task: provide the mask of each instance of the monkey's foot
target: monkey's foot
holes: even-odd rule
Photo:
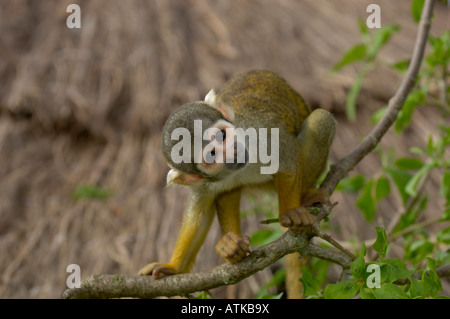
[[[217,254],[223,258],[228,262],[234,264],[239,262],[246,257],[248,253],[250,253],[249,247],[250,243],[250,238],[247,236],[243,236],[230,232],[220,238],[220,239],[215,247]]]
[[[280,217],[280,224],[284,227],[288,227],[292,232],[298,233],[305,228],[312,225],[315,220],[313,216],[303,207],[301,207],[289,211],[285,214]]]
[[[168,264],[158,263],[154,262],[156,263],[151,263],[147,265],[140,270],[138,274],[142,276],[143,275],[151,275],[154,279],[158,279],[167,276],[176,274],[175,270],[172,266]]]
[[[301,206],[306,207],[311,207],[315,204],[317,203],[321,203],[325,204],[329,206],[333,206],[332,205],[329,198],[329,194],[323,189],[318,188],[320,189],[310,189],[305,192],[302,196],[301,201]]]

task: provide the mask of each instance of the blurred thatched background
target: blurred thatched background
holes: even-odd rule
[[[357,18],[367,19],[366,7],[370,3],[379,3],[382,9],[382,24],[398,23],[403,29],[381,53],[389,63],[407,58],[412,50],[417,26],[411,19],[410,1],[313,0],[189,1],[147,0],[44,1],[2,0],[0,6],[0,298],[59,298],[66,287],[66,265],[74,263],[80,265],[83,278],[96,273],[134,274],[147,262],[168,260],[175,241],[186,199],[186,190],[182,188],[164,188],[167,169],[160,151],[160,130],[167,116],[181,104],[202,98],[212,88],[218,89],[230,77],[249,68],[266,68],[277,72],[287,79],[313,107],[323,107],[335,113],[339,125],[331,157],[332,162],[348,153],[370,129],[369,118],[372,111],[384,105],[397,87],[399,76],[385,67],[374,71],[366,82],[359,103],[357,124],[348,123],[343,112],[344,100],[356,70],[350,69],[331,77],[328,72],[347,48],[359,41]],[[336,236],[349,241],[373,238],[372,228],[367,227],[354,207],[354,196],[336,194],[332,199],[341,203],[335,209],[331,222],[339,231]],[[418,111],[414,120],[416,124],[402,138],[390,133],[383,142],[383,147],[395,147],[397,154],[407,154],[410,145],[423,146],[429,134],[434,132],[439,119],[432,109],[426,109],[426,116]],[[234,287],[222,288],[211,292],[219,297],[253,297],[260,285],[271,277],[271,270],[267,269]],[[213,248],[219,236],[218,226],[215,222],[199,255],[196,269],[206,269],[220,263]],[[85,184],[113,190],[113,195],[106,200],[73,200],[72,195],[76,187]],[[81,6],[82,29],[66,28],[67,6],[74,1]],[[446,27],[446,6],[438,2],[432,32],[439,34]],[[380,166],[378,156],[369,156],[358,166],[357,171],[370,174]],[[261,227],[257,225],[258,216],[244,220],[246,233]],[[384,201],[382,209],[388,219],[399,203]],[[431,216],[439,213],[442,203],[430,201],[426,213]]]

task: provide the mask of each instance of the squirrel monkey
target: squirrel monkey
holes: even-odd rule
[[[189,204],[183,218],[182,227],[170,263],[150,263],[139,271],[139,275],[152,275],[155,279],[168,275],[189,272],[208,231],[216,211],[223,236],[216,245],[216,252],[229,263],[237,263],[249,254],[250,238],[241,234],[240,219],[240,200],[243,189],[247,187],[264,186],[274,187],[278,195],[280,224],[297,233],[315,220],[305,208],[317,202],[328,202],[328,193],[314,187],[317,179],[324,169],[335,131],[336,121],[330,113],[322,109],[310,110],[299,94],[277,75],[268,71],[253,70],[239,75],[230,80],[217,95],[212,89],[203,101],[186,104],[175,111],[166,122],[162,135],[162,151],[171,169],[167,176],[167,184],[179,184],[190,186]],[[257,151],[264,147],[269,149],[266,154],[278,152],[278,170],[262,175],[263,161],[255,158],[251,137],[248,144],[239,139],[238,128],[243,131],[267,129],[268,142],[276,136],[272,129],[277,129],[278,137],[275,144],[258,141]],[[180,153],[179,138],[187,130],[188,146]],[[295,264],[299,254],[287,255],[287,263]],[[199,131],[202,138],[200,143],[193,138]],[[298,278],[289,278],[285,281],[291,281],[300,286]],[[174,158],[181,153],[183,160]]]

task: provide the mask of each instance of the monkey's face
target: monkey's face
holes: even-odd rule
[[[247,165],[249,157],[246,148],[241,144],[237,142],[234,125],[227,121],[222,119],[221,119],[205,130],[203,137],[203,144],[202,151],[196,154],[196,161],[198,164],[199,171],[209,177],[215,177],[212,179],[218,179],[229,174],[232,171],[239,170]]]
[[[247,150],[236,139],[235,128],[231,121],[224,116],[220,111],[203,102],[195,102],[182,106],[171,115],[163,128],[162,141],[162,149],[164,157],[172,169],[168,176],[168,184],[198,185],[204,182],[215,182],[221,180],[247,165],[249,157]]]

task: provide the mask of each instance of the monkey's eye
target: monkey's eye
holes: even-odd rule
[[[215,159],[216,155],[215,150],[210,151],[208,154],[207,154],[205,159],[206,163],[211,164],[215,161]]]
[[[217,132],[215,137],[217,141],[222,142],[226,139],[226,133],[225,129],[223,129],[218,132]]]

